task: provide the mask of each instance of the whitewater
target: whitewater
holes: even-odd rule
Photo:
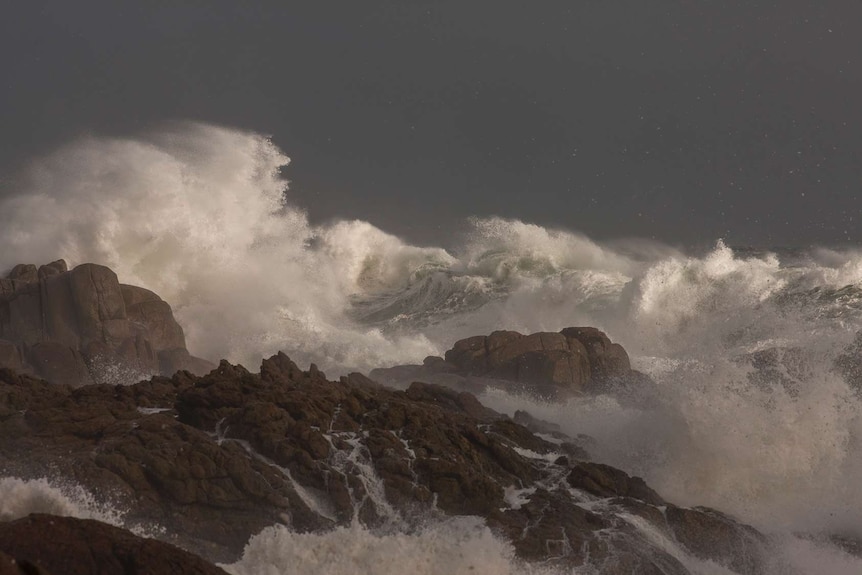
[[[292,204],[285,176],[289,158],[263,135],[199,123],[178,123],[132,138],[85,137],[32,162],[0,201],[0,272],[20,262],[41,263],[63,258],[72,265],[93,261],[113,268],[123,282],[150,288],[171,304],[193,354],[213,359],[226,358],[254,369],[262,358],[282,349],[301,365],[314,362],[330,376],[423,360],[427,355],[440,355],[458,339],[503,328],[528,333],[581,325],[597,326],[628,350],[634,367],[651,375],[658,387],[648,401],[633,402],[603,395],[552,403],[489,389],[479,399],[491,408],[511,414],[518,408],[558,425],[569,435],[588,434],[593,458],[642,477],[668,500],[680,505],[707,505],[729,513],[782,540],[785,558],[803,573],[861,573],[862,562],[827,542],[826,535],[862,539],[862,391],[835,369],[836,361],[862,328],[862,247],[762,249],[732,247],[713,237],[710,249],[686,249],[643,240],[595,241],[579,233],[494,217],[474,217],[443,247],[414,246],[364,221],[343,220],[314,225],[306,212]],[[360,565],[380,565],[378,573],[542,573],[541,567],[518,564],[510,548],[474,518],[457,518],[415,531],[375,533],[357,525],[324,534],[297,534],[276,526],[252,538],[241,562],[227,568],[234,573],[351,573]],[[0,519],[46,509],[122,524],[122,513],[113,509],[96,510],[90,496],[74,487],[0,479]],[[722,568],[679,556],[696,573],[728,573]]]

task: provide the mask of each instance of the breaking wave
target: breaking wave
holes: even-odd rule
[[[636,367],[651,374],[658,383],[656,397],[642,406],[599,395],[554,405],[491,391],[482,400],[503,412],[524,408],[573,432],[595,437],[594,453],[597,458],[642,476],[672,502],[715,506],[769,531],[840,532],[862,538],[862,406],[860,392],[834,371],[835,359],[862,326],[862,252],[850,249],[762,250],[731,247],[718,240],[710,251],[688,252],[654,243],[630,241],[599,243],[578,233],[493,217],[469,219],[462,241],[448,248],[414,246],[366,222],[353,220],[313,226],[304,211],[292,205],[281,171],[289,159],[264,136],[210,125],[183,123],[130,139],[92,138],[77,141],[31,164],[18,191],[0,199],[0,271],[20,262],[44,263],[62,257],[73,265],[89,261],[111,266],[123,281],[152,289],[172,304],[194,354],[257,366],[261,357],[283,349],[301,364],[311,362],[336,373],[422,360],[425,355],[443,353],[456,339],[503,328],[528,332],[594,324],[626,347]],[[325,556],[327,545],[338,545],[338,533],[322,539],[272,529],[251,542],[263,555],[274,545],[316,549]],[[443,560],[434,544],[402,535],[385,542],[436,564]],[[474,529],[469,540],[507,560],[497,541]],[[346,537],[373,548],[373,534],[344,533]],[[772,354],[768,369],[762,369],[756,354]],[[465,568],[469,562],[448,564],[450,573]],[[235,573],[251,572],[249,565],[230,566]],[[806,549],[815,555],[826,552],[811,542]]]

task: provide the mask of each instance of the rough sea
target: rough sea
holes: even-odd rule
[[[720,238],[703,238],[708,248],[689,249],[636,239],[597,242],[578,233],[493,217],[474,217],[442,247],[413,246],[365,221],[345,220],[313,225],[306,212],[293,206],[281,170],[289,159],[264,136],[210,125],[178,124],[131,139],[86,138],[34,161],[20,178],[20,194],[0,199],[0,271],[20,262],[42,264],[63,257],[72,265],[93,261],[115,269],[121,281],[150,288],[171,304],[193,354],[212,359],[225,358],[255,370],[262,358],[282,349],[302,366],[314,361],[331,379],[350,371],[421,362],[426,355],[440,355],[460,338],[505,329],[529,333],[582,325],[599,327],[628,351],[634,366],[657,381],[656,395],[641,405],[602,395],[551,403],[498,391],[485,392],[480,401],[509,415],[519,408],[559,425],[566,433],[591,436],[591,452],[598,460],[642,477],[666,499],[680,505],[705,505],[724,511],[783,541],[784,559],[803,573],[862,574],[862,560],[841,551],[829,537],[862,538],[862,391],[836,370],[836,362],[862,327],[862,247],[752,248],[726,245]],[[327,573],[543,573],[542,566],[526,566],[476,518],[461,517],[408,532],[373,532],[359,525],[323,534],[297,534],[277,525],[252,538],[241,561],[225,568],[236,574]],[[100,507],[83,486],[0,478],[0,519],[48,510],[122,524],[123,510]],[[696,561],[654,532],[657,545],[665,546],[695,573],[730,573],[725,568]]]

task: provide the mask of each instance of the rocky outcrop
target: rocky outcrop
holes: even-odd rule
[[[569,567],[590,565],[603,573],[689,573],[685,566],[652,536],[678,543],[684,552],[725,564],[733,560],[726,554],[742,541],[752,547],[745,573],[766,573],[765,559],[754,548],[769,543],[754,530],[709,510],[676,508],[639,480],[615,468],[587,461],[583,447],[558,432],[550,442],[520,424],[481,405],[471,394],[432,384],[415,383],[402,392],[386,388],[356,373],[331,382],[314,365],[303,371],[283,353],[263,361],[259,375],[225,361],[202,378],[183,372],[128,386],[89,386],[78,388],[51,384],[0,369],[0,470],[24,477],[51,474],[76,481],[127,510],[126,524],[162,525],[182,546],[221,562],[235,559],[251,535],[272,524],[281,523],[297,531],[318,531],[354,522],[409,530],[439,515],[479,515],[525,559]]]
[[[570,327],[558,332],[542,332],[525,335],[512,331],[496,331],[487,336],[476,336],[457,341],[443,358],[431,356],[425,359],[423,365],[408,365],[374,370],[369,374],[371,378],[386,384],[403,384],[410,381],[423,381],[476,390],[488,385],[519,389],[548,398],[556,398],[578,393],[607,391],[616,387],[650,383],[647,376],[631,369],[629,358],[622,346],[613,342],[599,329],[588,327]]]
[[[0,574],[29,575],[141,575],[160,574],[183,575],[226,575],[225,571],[184,550],[157,540],[139,537],[125,530],[96,521],[46,515],[35,514],[19,520],[0,524]],[[8,564],[2,561],[4,552],[10,560]],[[4,572],[14,564],[15,568]]]
[[[132,377],[160,373],[169,375],[180,369],[202,373],[214,367],[203,360],[191,357],[186,349],[183,330],[175,320],[170,306],[150,290],[120,284],[115,273],[106,267],[93,264],[83,264],[69,271],[63,259],[41,266],[18,264],[0,283],[0,366],[35,374],[52,382],[75,385],[106,381],[109,373],[126,372]]]

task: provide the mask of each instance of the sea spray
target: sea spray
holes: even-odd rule
[[[116,526],[123,526],[123,513],[108,504],[100,502],[88,491],[81,486],[69,481],[50,481],[46,478],[26,479],[6,476],[0,478],[0,521],[10,521],[25,517],[31,513],[42,513],[86,519],[93,519]]]
[[[494,217],[471,218],[461,241],[446,248],[413,246],[363,221],[345,221],[313,226],[304,211],[291,205],[280,170],[289,160],[265,136],[208,125],[185,122],[129,139],[90,138],[74,142],[33,163],[19,191],[0,200],[0,269],[22,262],[44,263],[64,256],[71,265],[91,261],[113,267],[122,281],[150,287],[172,304],[193,352],[213,359],[225,357],[254,369],[261,357],[283,349],[302,366],[314,361],[332,375],[400,363],[418,363],[427,354],[442,354],[456,339],[500,329],[556,331],[571,325],[597,325],[629,350],[635,367],[652,374],[658,385],[648,402],[607,396],[577,398],[559,405],[495,391],[481,398],[492,407],[511,413],[520,408],[560,425],[565,431],[593,436],[593,456],[646,478],[664,497],[678,504],[709,504],[769,531],[843,531],[857,537],[862,514],[862,407],[859,392],[836,372],[834,359],[862,326],[862,253],[852,249],[761,250],[732,248],[719,240],[711,250],[688,253],[652,243],[596,242],[577,233]],[[764,370],[755,359],[758,353],[800,358],[800,369],[778,363]]]
[[[460,517],[411,533],[377,533],[357,524],[324,533],[295,533],[281,526],[273,526],[252,537],[240,561],[230,565],[221,565],[232,575],[273,575],[326,573],[330,575],[352,575],[356,573],[373,573],[377,575],[400,575],[407,572],[417,575],[551,575],[560,571],[550,568],[530,565],[516,560],[511,546],[497,538],[478,518]]]

